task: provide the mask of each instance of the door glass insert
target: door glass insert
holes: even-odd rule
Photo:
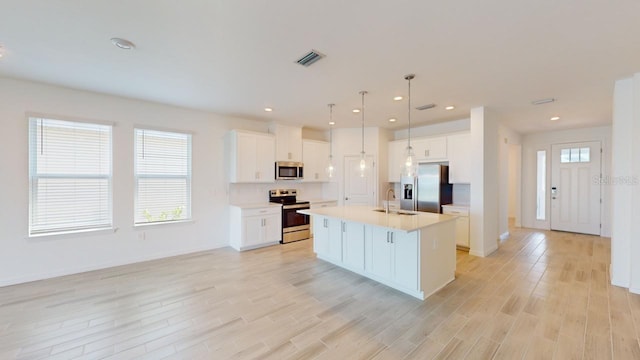
[[[590,147],[585,147],[583,148],[569,148],[561,149],[560,156],[560,163],[565,163],[590,162]]]
[[[536,220],[546,220],[546,150],[541,150],[537,152],[537,193],[536,197],[537,199]],[[565,150],[570,150],[568,149],[563,149],[562,152],[563,154]]]

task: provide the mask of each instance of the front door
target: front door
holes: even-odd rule
[[[551,194],[551,229],[556,230],[597,235],[600,235],[601,218],[600,220],[601,194],[600,178],[601,174],[601,145],[599,141],[559,144],[552,145]]]
[[[364,173],[360,170],[360,156],[345,156],[344,166],[345,182],[345,188],[344,205],[356,205],[375,206],[375,190],[374,163],[372,156],[366,156],[366,165]]]

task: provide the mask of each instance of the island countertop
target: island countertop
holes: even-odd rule
[[[374,211],[381,208],[366,206],[339,206],[337,207],[328,207],[313,209],[298,210],[299,213],[310,215],[317,215],[365,224],[383,227],[395,230],[399,230],[409,232],[429,227],[441,223],[456,220],[455,216],[441,214],[422,212],[412,212],[416,215],[397,214]]]

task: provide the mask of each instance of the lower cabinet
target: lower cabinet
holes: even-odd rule
[[[279,243],[282,237],[281,216],[281,207],[273,206],[262,208],[244,208],[235,206],[231,206],[230,217],[230,233],[231,237],[230,242],[230,246],[239,251],[247,250]]]
[[[350,222],[342,222],[342,250],[343,248],[342,260],[343,264],[348,268],[355,270],[364,270],[365,266],[365,226],[362,224]]]
[[[457,216],[455,228],[455,235],[456,245],[460,247],[469,248],[470,244],[469,212],[469,208],[464,206],[447,205],[443,205],[443,214],[453,215]]]
[[[320,256],[328,260],[335,262],[342,262],[342,221],[340,220],[326,217],[314,216],[315,224],[313,231],[314,233],[314,251]]]
[[[371,226],[369,228],[370,234],[366,248],[367,265],[365,270],[380,279],[414,291],[418,289],[419,259],[418,232],[413,232],[409,233],[397,231],[392,231],[385,228]]]

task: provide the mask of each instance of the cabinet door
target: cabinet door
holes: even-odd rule
[[[254,134],[236,133],[236,148],[231,150],[236,152],[236,162],[235,166],[236,172],[236,182],[256,182],[257,171],[256,154],[258,149]]]
[[[453,184],[460,183],[469,184],[471,181],[471,163],[470,159],[471,151],[471,146],[470,142],[471,138],[469,133],[457,134],[449,136],[447,141],[449,165],[449,182]]]
[[[329,149],[329,144],[325,142],[314,141],[310,140],[303,140],[302,145],[302,152],[304,167],[304,182],[325,182],[329,180],[326,170],[326,166],[328,165]]]
[[[416,159],[429,161],[446,160],[447,158],[447,137],[439,137],[437,138],[421,138],[412,140],[412,145]]]
[[[463,246],[469,248],[469,217],[459,217],[456,221],[455,229],[456,233],[455,237],[456,239],[456,245]]]
[[[397,141],[389,142],[388,149],[388,182],[400,182],[402,169],[402,165],[404,160],[404,155],[407,144],[407,140]]]
[[[255,178],[254,182],[265,182],[269,183],[275,181],[275,139],[271,136],[256,136],[254,142],[256,149],[254,154],[255,160]],[[244,164],[240,164],[241,167]]]
[[[270,214],[272,215],[267,215],[263,217],[264,242],[270,243],[274,242],[278,242],[282,239],[281,214]]]
[[[345,222],[343,226],[344,231],[342,236],[343,250],[342,258],[343,264],[350,268],[360,270],[364,270],[365,238],[364,225],[350,222]]]
[[[337,219],[327,218],[328,226],[328,257],[332,260],[338,262],[342,262],[342,221]]]
[[[258,245],[264,242],[264,220],[262,216],[245,216],[242,220],[243,232],[242,247],[246,247],[251,246]]]
[[[298,162],[302,161],[302,127],[290,127],[288,130],[288,147],[287,156],[288,160],[293,161],[298,161]]]
[[[314,236],[313,241],[314,252],[319,255],[324,256],[329,256],[329,236],[328,219],[325,217],[313,215],[312,218],[314,223],[313,232]]]
[[[426,140],[427,145],[427,149],[426,158],[432,160],[447,159],[447,137],[440,137],[438,138],[430,138]]]
[[[414,290],[418,290],[418,259],[419,255],[418,240],[418,232],[405,233],[403,232],[391,232],[391,239],[393,250],[393,281],[404,287]]]
[[[383,228],[376,227],[372,227],[371,246],[369,254],[370,258],[370,262],[367,266],[367,271],[374,275],[375,275],[384,279],[391,279],[391,255],[390,232]]]

